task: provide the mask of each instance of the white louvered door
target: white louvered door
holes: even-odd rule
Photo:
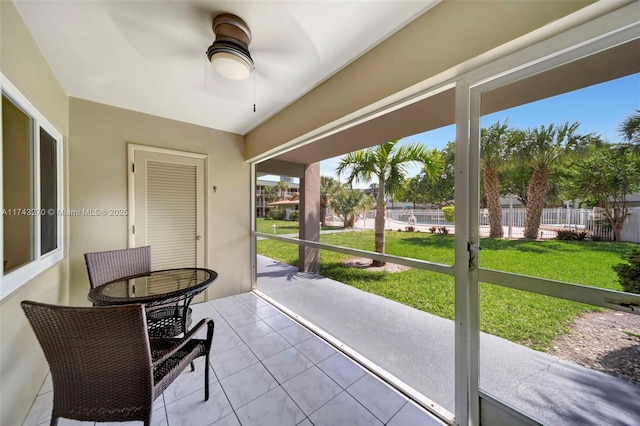
[[[151,245],[152,269],[157,270],[170,268],[191,267],[204,267],[205,236],[204,227],[204,159],[136,149],[134,157],[134,181],[135,201],[134,236],[135,246]]]

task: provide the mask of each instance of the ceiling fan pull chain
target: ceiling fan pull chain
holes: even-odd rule
[[[254,96],[253,111],[255,114],[256,110],[256,78],[255,65],[253,68],[254,92],[253,94]]]

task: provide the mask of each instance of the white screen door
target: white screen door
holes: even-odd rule
[[[139,149],[135,149],[133,159],[134,220],[132,229],[134,246],[151,245],[152,270],[186,267],[204,267],[205,236],[204,229],[204,158],[200,158]]]

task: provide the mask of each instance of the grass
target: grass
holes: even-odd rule
[[[628,335],[628,336],[633,337],[640,339],[640,334],[635,333],[627,331],[622,330],[624,331],[622,332]]]
[[[621,262],[621,256],[637,246],[629,243],[612,243],[604,242],[499,240],[483,239],[481,243],[480,266],[486,268],[616,290],[622,290],[611,267]],[[567,332],[572,319],[583,313],[600,309],[592,306],[489,284],[481,282],[480,295],[481,330],[530,347],[537,350],[547,350],[554,338]],[[323,250],[321,254],[321,271],[322,275],[441,317],[454,319],[454,277],[427,271],[413,269],[398,273],[372,272],[346,267],[341,263],[349,256]],[[421,233],[387,232],[386,253],[452,265],[454,258],[454,236]],[[321,242],[331,244],[374,251],[374,231],[362,231],[321,235]],[[292,265],[297,265],[298,246],[275,241],[266,240],[258,242],[258,253]]]
[[[276,235],[291,234],[298,234],[299,230],[299,223],[296,221],[276,220],[272,220],[263,218],[258,218],[256,222],[256,231],[264,233],[273,234],[273,226],[276,225]],[[339,227],[331,227],[327,226],[320,229],[325,230],[342,229]]]
[[[276,225],[276,235],[289,234],[297,234],[299,229],[299,225],[297,221],[273,220],[268,220],[263,218],[259,218],[256,222],[256,231],[264,233],[273,234],[273,226]]]

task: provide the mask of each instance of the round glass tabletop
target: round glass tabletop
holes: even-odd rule
[[[154,304],[167,303],[190,298],[203,291],[216,279],[218,274],[214,271],[202,268],[181,268],[156,271],[134,276],[121,278],[97,287],[89,291],[88,299],[97,305],[109,305],[135,303]]]

